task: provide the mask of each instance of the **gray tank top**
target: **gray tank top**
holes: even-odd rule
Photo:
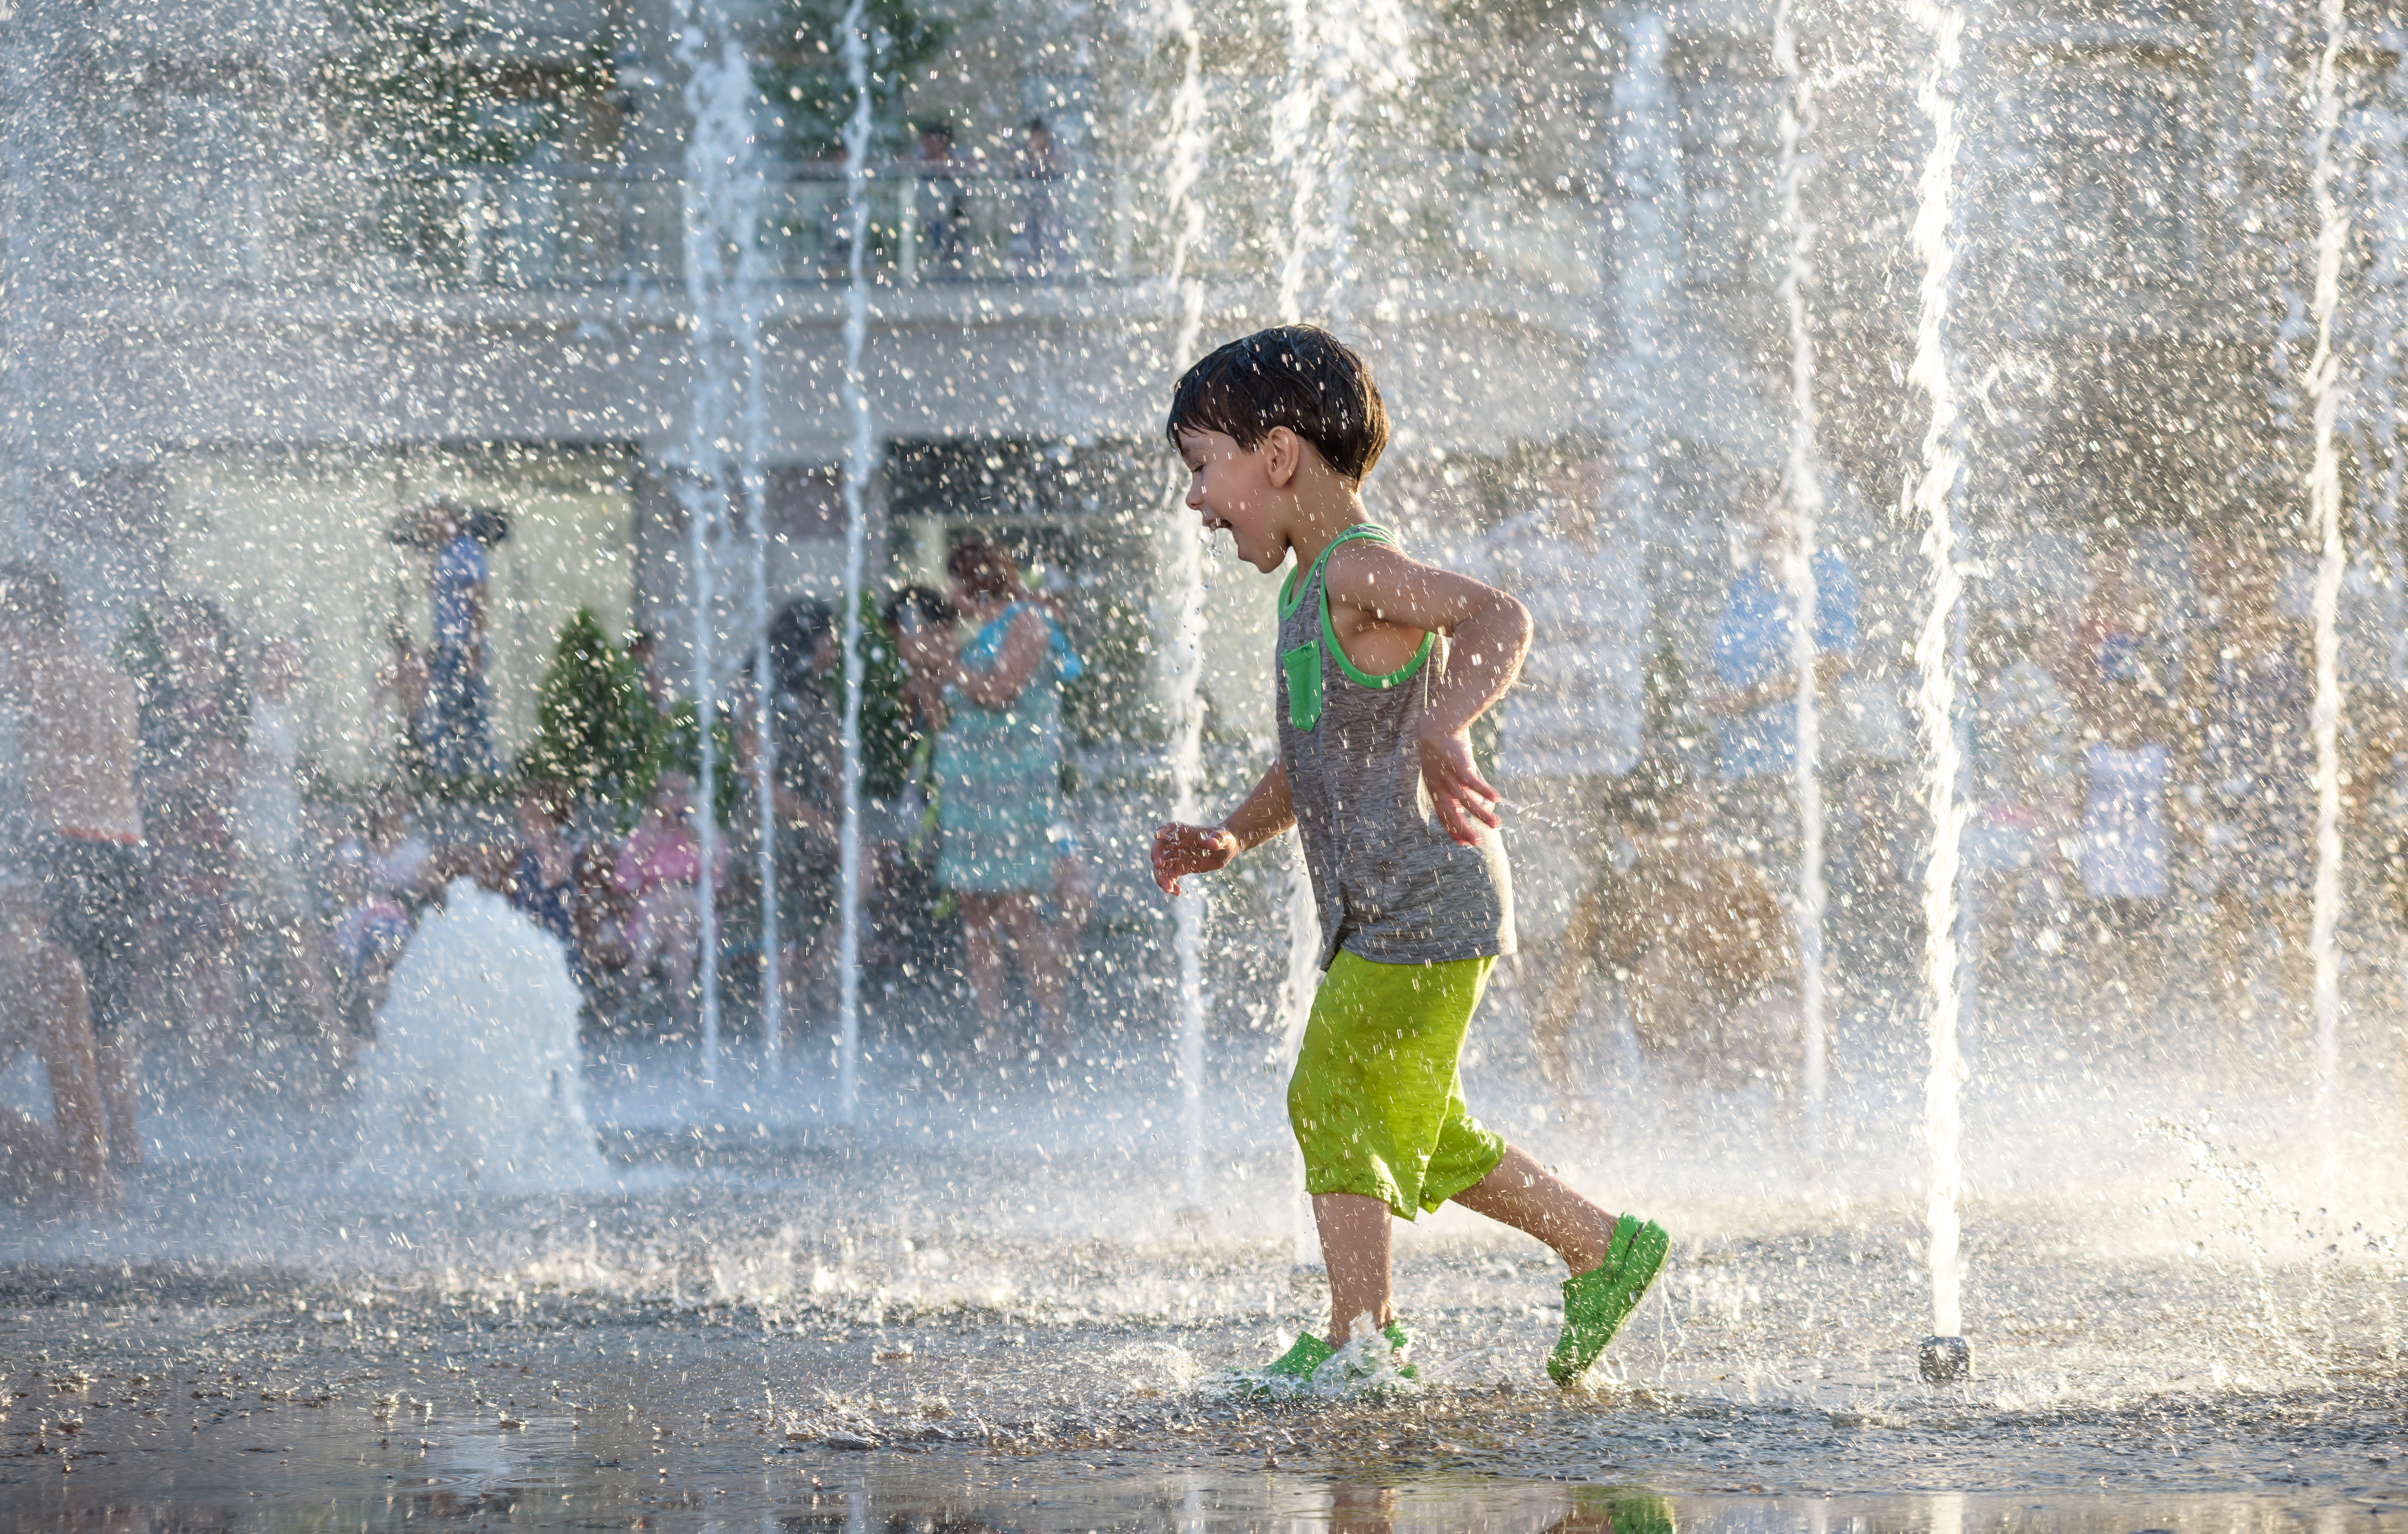
[[[1471,848],[1455,842],[1437,817],[1420,773],[1418,732],[1434,680],[1443,676],[1451,647],[1441,636],[1429,634],[1412,661],[1382,678],[1362,673],[1346,658],[1329,621],[1324,570],[1331,551],[1356,538],[1394,544],[1386,530],[1365,523],[1339,536],[1307,570],[1293,572],[1281,596],[1276,687],[1281,755],[1322,923],[1324,968],[1341,949],[1378,963],[1436,963],[1509,954],[1516,949],[1509,873],[1500,836],[1490,830]]]

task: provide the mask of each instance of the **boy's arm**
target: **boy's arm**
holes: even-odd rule
[[[1168,822],[1157,828],[1153,853],[1153,868],[1157,882],[1168,895],[1180,895],[1180,880],[1187,874],[1218,870],[1241,853],[1283,833],[1295,824],[1283,762],[1272,765],[1245,799],[1219,826],[1198,826]]]
[[[1533,625],[1526,609],[1513,597],[1475,579],[1416,562],[1386,545],[1357,540],[1335,551],[1324,576],[1340,641],[1377,625],[1449,635],[1455,653],[1433,687],[1419,732],[1422,776],[1441,823],[1459,844],[1476,844],[1482,831],[1501,824],[1493,806],[1502,796],[1482,778],[1472,761],[1468,727],[1512,687],[1526,653]],[[1338,609],[1352,609],[1341,623]]]

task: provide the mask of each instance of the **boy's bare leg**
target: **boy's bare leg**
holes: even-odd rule
[[[1312,1198],[1331,1294],[1331,1319],[1325,1340],[1333,1347],[1343,1347],[1351,1339],[1354,1319],[1369,1314],[1376,1330],[1395,1319],[1391,1292],[1391,1211],[1380,1198],[1352,1194],[1320,1194]]]
[[[1455,1196],[1454,1202],[1537,1238],[1564,1258],[1573,1277],[1591,1270],[1606,1261],[1617,1219],[1576,1192],[1519,1148],[1510,1146],[1498,1166],[1473,1186]],[[1336,1258],[1330,1257],[1333,1297],[1336,1292]]]

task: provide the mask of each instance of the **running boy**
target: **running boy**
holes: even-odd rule
[[[1266,1373],[1300,1382],[1348,1342],[1378,1329],[1399,1356],[1410,1343],[1390,1302],[1390,1222],[1454,1201],[1537,1237],[1568,1261],[1563,1332],[1546,1366],[1560,1385],[1575,1383],[1603,1351],[1662,1266],[1668,1238],[1655,1223],[1609,1215],[1470,1117],[1460,1091],[1457,1057],[1493,962],[1514,948],[1510,884],[1492,790],[1473,766],[1468,729],[1512,683],[1529,639],[1530,619],[1517,601],[1480,581],[1408,559],[1366,515],[1359,488],[1387,442],[1384,409],[1365,360],[1323,329],[1283,325],[1221,347],[1178,382],[1166,431],[1190,473],[1187,501],[1209,531],[1228,530],[1240,558],[1268,575],[1296,555],[1279,604],[1277,693],[1280,759],[1221,824],[1160,826],[1152,853],[1154,875],[1166,893],[1297,825],[1322,917],[1324,970],[1287,1094],[1332,1292],[1327,1336],[1303,1335]]]

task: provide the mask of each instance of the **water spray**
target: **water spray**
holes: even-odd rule
[[[1166,31],[1181,53],[1181,79],[1172,95],[1166,132],[1169,162],[1163,194],[1172,243],[1163,280],[1175,303],[1170,351],[1173,366],[1182,366],[1197,349],[1202,324],[1202,284],[1185,272],[1189,255],[1203,238],[1203,207],[1192,194],[1203,170],[1206,102],[1201,85],[1201,39],[1189,0],[1167,0],[1162,12]],[[1185,515],[1183,491],[1174,489],[1168,521],[1176,530],[1168,581],[1170,634],[1164,681],[1171,727],[1168,762],[1172,785],[1172,819],[1190,823],[1200,814],[1203,581],[1201,538]],[[1178,1004],[1177,1073],[1181,1088],[1182,1224],[1200,1218],[1203,1197],[1203,1137],[1204,1011],[1200,952],[1207,908],[1200,890],[1173,903]]]
[[[1802,1046],[1799,1082],[1804,1112],[1804,1149],[1810,1160],[1819,1160],[1824,1149],[1828,1092],[1825,1024],[1824,929],[1827,896],[1824,876],[1824,812],[1819,781],[1820,717],[1815,675],[1817,657],[1817,596],[1813,563],[1823,495],[1818,473],[1813,381],[1814,357],[1804,295],[1815,227],[1803,214],[1802,186],[1808,165],[1800,144],[1816,119],[1813,82],[1802,73],[1798,55],[1793,0],[1781,0],[1774,17],[1773,51],[1788,86],[1780,121],[1780,185],[1784,223],[1790,234],[1790,249],[1779,290],[1787,311],[1791,355],[1792,414],[1787,474],[1792,536],[1783,566],[1792,606],[1792,663],[1799,674],[1794,768],[1801,833],[1798,896]]]
[[[1961,56],[1963,13],[1940,0],[1915,0],[1912,13],[1932,40],[1931,64],[1916,95],[1933,137],[1919,180],[1914,243],[1923,266],[1916,349],[1909,381],[1925,391],[1930,409],[1913,501],[1926,526],[1922,546],[1929,574],[1929,602],[1914,650],[1920,675],[1915,702],[1926,757],[1933,839],[1924,879],[1926,1000],[1929,1057],[1924,1105],[1930,1182],[1926,1218],[1934,1332],[1920,1347],[1919,1371],[1929,1383],[1961,1382],[1971,1374],[1971,1351],[1961,1335],[1959,1217],[1962,1065],[1956,889],[1963,813],[1957,802],[1960,750],[1956,728],[1952,628],[1962,593],[1950,501],[1962,472],[1958,403],[1945,337],[1953,294],[1955,170],[1959,141],[1952,87]]]
[[[2316,755],[2315,859],[2309,946],[2314,968],[2314,1078],[2328,1173],[2338,1168],[2339,1146],[2334,1099],[2338,1085],[2340,994],[2336,938],[2342,910],[2339,734],[2340,712],[2338,606],[2344,564],[2340,514],[2339,452],[2335,427],[2342,391],[2331,329],[2338,306],[2341,259],[2350,230],[2349,212],[2335,194],[2332,143],[2341,109],[2336,60],[2345,34],[2343,0],[2321,0],[2325,39],[2319,57],[2313,168],[2314,195],[2319,218],[2313,308],[2315,343],[2306,382],[2312,401],[2313,458],[2309,480],[2311,523],[2320,554],[2313,592],[2315,688],[2312,728]]]
[[[717,59],[705,56],[706,36],[689,14],[676,49],[688,72],[683,99],[693,126],[686,148],[682,223],[689,343],[695,381],[678,493],[687,522],[697,767],[695,815],[700,867],[695,892],[700,1076],[706,1097],[716,1097],[720,1087],[722,1045],[717,968],[719,943],[715,878],[720,845],[716,817],[715,536],[731,488],[724,451],[735,385],[725,353],[740,326],[724,312],[732,284],[724,258],[729,229],[739,251],[751,244],[753,199],[747,195],[744,156],[749,141],[751,76],[736,39],[726,39]]]
[[[849,232],[848,285],[843,330],[844,366],[839,396],[851,426],[841,490],[846,526],[841,641],[845,692],[841,728],[842,818],[839,832],[838,1071],[838,1118],[850,1126],[857,1116],[860,1017],[862,702],[865,676],[860,611],[867,559],[866,485],[874,470],[875,437],[863,373],[867,318],[867,293],[865,265],[868,213],[867,156],[871,130],[871,101],[863,0],[851,0],[843,16],[841,52],[854,102],[842,136],[846,150],[846,225]]]

